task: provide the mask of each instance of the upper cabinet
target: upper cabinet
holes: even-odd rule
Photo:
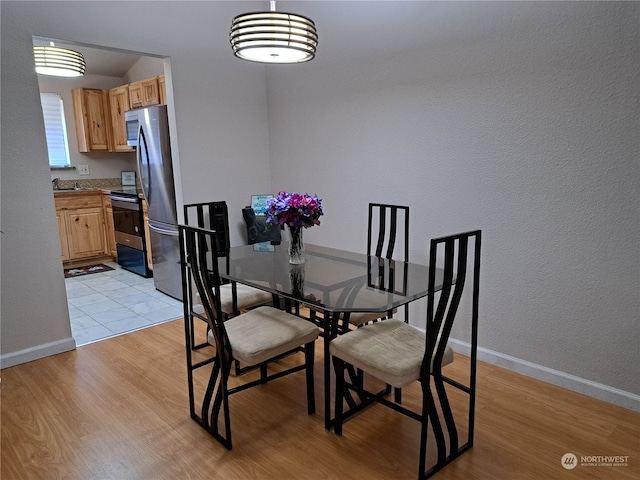
[[[116,152],[123,151],[133,151],[136,149],[127,145],[127,139],[125,121],[125,112],[130,110],[129,91],[129,87],[126,85],[109,90],[109,104],[110,108],[111,122],[113,129],[113,137],[114,149]]]
[[[72,98],[74,111],[76,131],[79,151],[84,153],[89,152],[106,152],[111,151],[111,132],[110,119],[108,113],[108,97],[106,91],[98,89],[77,88],[72,90]]]
[[[127,145],[126,128],[124,114],[129,110],[154,105],[166,105],[166,95],[164,75],[136,82],[108,90],[77,88],[72,90],[72,95],[79,152],[130,152],[136,149]]]
[[[158,90],[160,102],[161,105],[165,105],[167,104],[166,93],[166,86],[165,77],[166,76],[162,75],[157,77],[158,83]]]
[[[131,108],[137,108],[160,104],[160,99],[158,85],[158,78],[153,78],[129,84],[129,95]]]

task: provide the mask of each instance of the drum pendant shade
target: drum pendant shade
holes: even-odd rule
[[[314,58],[318,42],[318,37],[314,22],[309,18],[295,14],[274,11],[275,7],[272,1],[272,11],[266,12],[253,12],[236,16],[232,22],[230,34],[230,42],[235,56],[245,60],[264,63],[300,63],[308,61]]]
[[[79,77],[84,75],[86,64],[83,55],[80,53],[69,49],[52,46],[33,46],[34,54],[36,72],[39,74],[63,77]]]

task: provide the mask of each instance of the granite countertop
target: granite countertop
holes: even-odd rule
[[[109,178],[107,179],[68,180],[61,180],[58,182],[59,190],[54,190],[54,195],[59,196],[65,194],[94,194],[98,191],[104,194],[108,194],[113,190],[123,190],[123,186],[120,178]],[[73,188],[77,182],[78,189]]]

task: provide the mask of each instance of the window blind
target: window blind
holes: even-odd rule
[[[41,93],[41,101],[44,119],[50,167],[66,167],[70,166],[70,162],[67,137],[66,124],[64,120],[64,110],[62,98],[59,94],[53,93]]]

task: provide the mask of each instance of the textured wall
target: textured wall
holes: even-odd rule
[[[483,229],[480,345],[496,352],[640,395],[638,338],[640,334],[639,115],[638,4],[596,2],[438,2],[377,2],[348,4],[315,5],[304,12],[318,24],[321,40],[317,58],[308,67],[268,70],[269,117],[273,190],[292,189],[316,193],[326,200],[322,227],[309,230],[306,240],[349,249],[365,248],[366,204],[372,200],[411,206],[411,257],[426,263],[427,238],[475,228]],[[351,31],[332,22],[341,13],[362,15]],[[423,323],[423,311],[412,307],[416,324]],[[360,33],[363,24],[372,30]],[[362,41],[362,50],[351,49]]]

